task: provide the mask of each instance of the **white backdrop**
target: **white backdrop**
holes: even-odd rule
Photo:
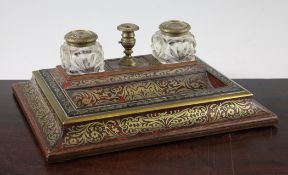
[[[105,0],[101,1],[91,0],[17,0],[0,0],[0,79],[30,79],[32,70],[55,67],[56,63],[60,65],[59,48],[63,41],[64,34],[73,29],[89,29],[96,32],[103,47],[106,58],[121,57],[123,49],[118,43],[121,33],[115,29],[120,23],[129,22],[135,23],[140,26],[140,30],[136,33],[137,41],[134,51],[135,55],[151,53],[150,46],[150,39],[153,33],[157,31],[159,23],[171,19],[179,19],[190,23],[197,42],[197,56],[201,58],[231,78],[288,78],[288,0],[240,0],[236,1],[230,0],[203,0],[199,1],[187,0],[157,0],[152,1],[146,0]]]

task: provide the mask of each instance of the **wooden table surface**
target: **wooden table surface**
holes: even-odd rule
[[[47,164],[44,160],[30,129],[13,96],[11,88],[11,84],[18,81],[0,80],[0,132],[1,136],[0,143],[0,174],[55,174],[78,174],[82,175],[87,174],[95,174],[100,175],[105,174],[132,175],[141,174],[145,175],[162,174],[171,174],[180,175],[185,174],[224,175],[228,174],[235,175],[248,175],[252,174],[271,175],[277,175],[288,174],[288,79],[281,80],[235,80],[246,88],[254,93],[256,99],[279,116],[279,123],[274,127],[268,127],[217,135],[153,146],[96,156],[55,164]]]

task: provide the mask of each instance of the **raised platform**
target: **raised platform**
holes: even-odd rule
[[[29,122],[45,156],[49,162],[61,161],[79,157],[115,151],[195,137],[275,124],[278,118],[271,112],[253,100],[253,95],[248,91],[223,75],[199,59],[193,62],[180,63],[171,65],[162,65],[150,55],[137,56],[137,62],[141,62],[140,67],[132,68],[125,68],[117,66],[120,59],[106,60],[105,72],[78,76],[68,76],[60,66],[54,69],[46,69],[33,72],[33,77],[30,82],[20,83],[13,85],[14,92]]]

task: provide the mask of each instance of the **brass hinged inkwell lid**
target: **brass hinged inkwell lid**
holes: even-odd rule
[[[175,20],[169,20],[171,21],[167,21],[160,24],[159,28],[161,32],[165,35],[177,37],[178,36],[182,36],[188,33],[191,28],[189,24],[183,21]]]
[[[85,47],[90,46],[95,44],[96,40],[98,37],[98,35],[91,31],[87,30],[75,30],[66,34],[64,38],[65,38],[66,43],[71,46],[78,47]]]
[[[225,76],[195,56],[195,40],[190,31],[190,25],[180,21],[169,21],[161,24],[160,29],[152,37],[152,54],[132,56],[132,49],[136,42],[134,32],[140,28],[132,23],[126,23],[118,26],[118,30],[122,31],[122,37],[120,42],[125,49],[123,58],[110,59],[104,60],[104,53],[95,33],[87,30],[78,30],[70,32],[65,36],[65,41],[61,47],[61,58],[62,64],[53,68],[34,71],[32,80],[13,85],[13,89],[19,103],[24,112],[27,119],[46,158],[50,162],[62,161],[80,157],[154,144],[237,130],[274,124],[277,120],[277,116],[262,106],[253,99],[253,94]]]

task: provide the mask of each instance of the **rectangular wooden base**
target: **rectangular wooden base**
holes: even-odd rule
[[[135,114],[89,121],[85,121],[73,124],[64,124],[60,121],[51,107],[48,101],[38,87],[34,80],[27,82],[13,85],[13,90],[18,102],[25,114],[25,116],[30,125],[35,136],[48,162],[56,162],[63,161],[80,157],[93,155],[122,150],[173,141],[215,134],[271,125],[277,123],[277,116],[258,103],[251,97],[245,97],[230,99],[225,99],[218,101],[204,102],[192,105]]]

